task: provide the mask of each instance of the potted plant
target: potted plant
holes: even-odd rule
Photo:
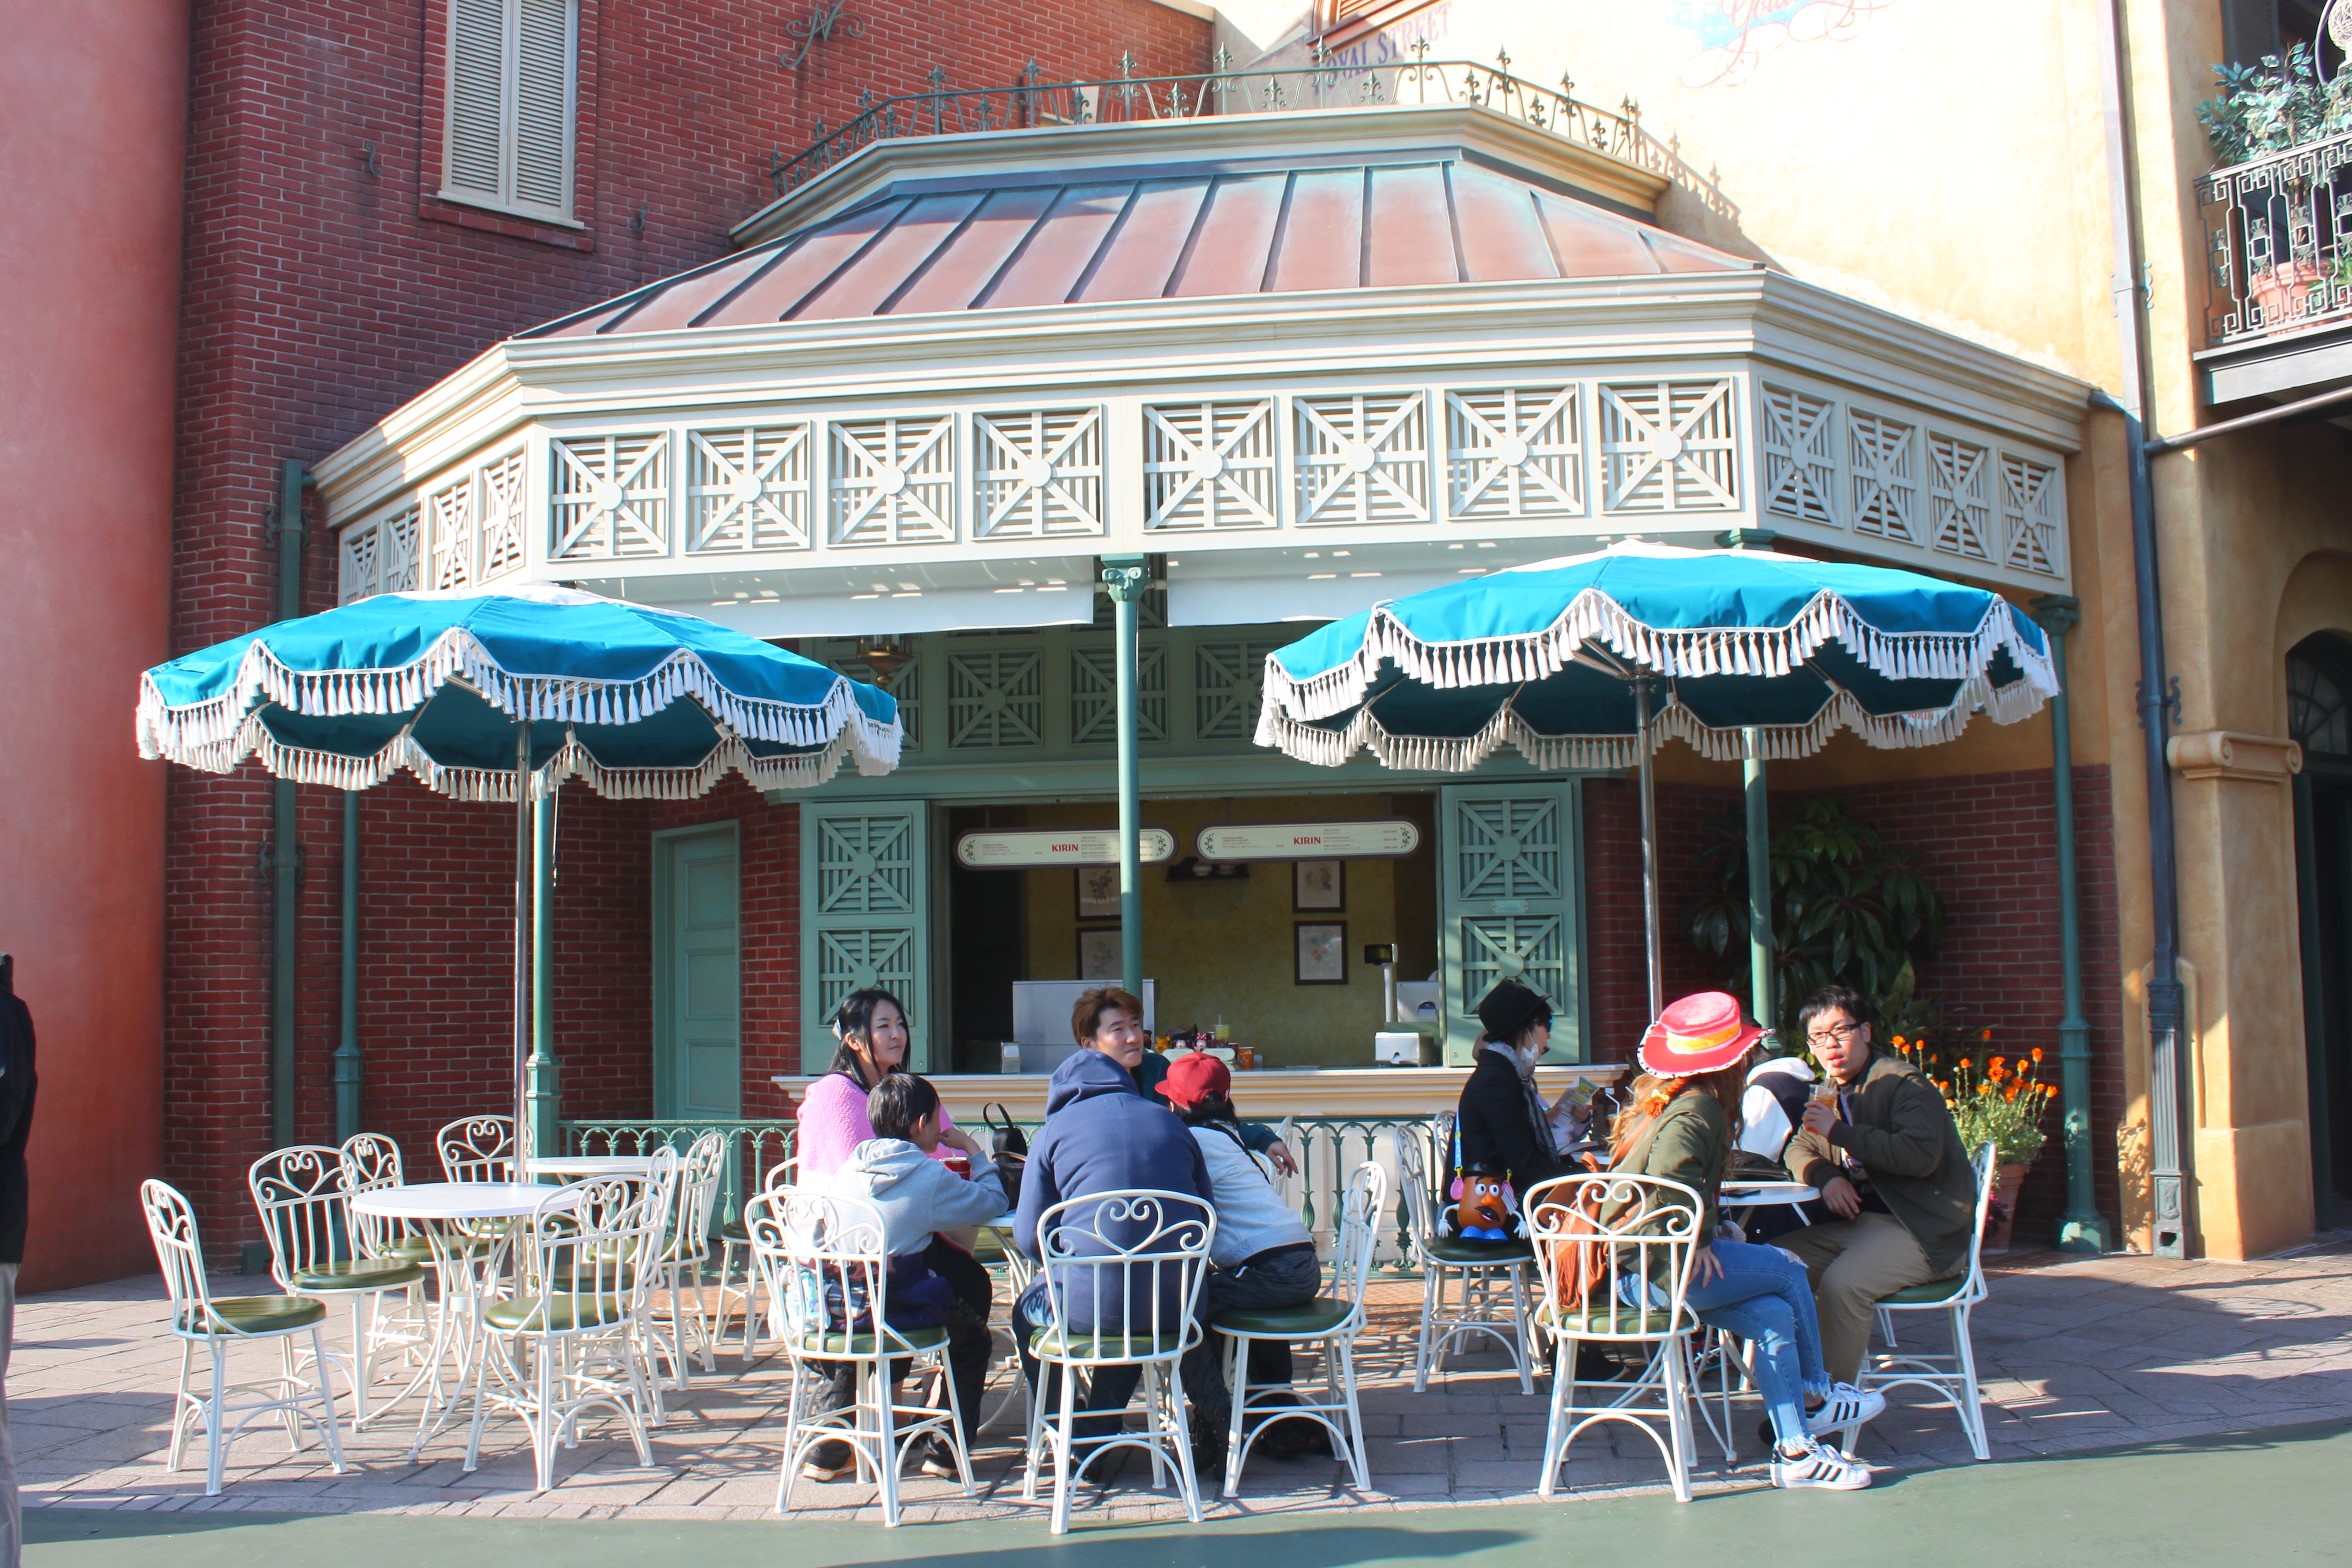
[[[1986,1253],[2006,1252],[2010,1244],[2018,1192],[2026,1174],[2048,1139],[2042,1124],[2056,1090],[2037,1080],[2044,1053],[2038,1046],[2016,1056],[1993,1051],[1993,1029],[1975,1030],[1969,1051],[1945,1067],[1946,1053],[1931,1040],[1896,1034],[1889,1043],[1922,1070],[1942,1093],[1958,1127],[1963,1146],[1972,1153],[1988,1140],[1995,1148],[1994,1196],[1987,1218],[1984,1245]]]
[[[2217,169],[2237,166],[2352,130],[2352,73],[2340,73],[2334,81],[2323,81],[2310,48],[2298,43],[2283,56],[2266,56],[2255,66],[2227,65],[2216,68],[2217,96],[2199,105],[2196,112],[2215,154]],[[2338,247],[2320,237],[2319,225],[2333,214],[2314,210],[2311,223],[2295,223],[2296,210],[2312,206],[2313,189],[2307,173],[2287,168],[2276,172],[2276,183],[2261,175],[2234,197],[2249,244],[2256,234],[2270,237],[2270,264],[2246,266],[2245,299],[2257,314],[2246,319],[2246,327],[2274,327],[2306,313],[2311,294],[2327,282],[2325,257]]]

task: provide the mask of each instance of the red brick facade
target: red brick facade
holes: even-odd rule
[[[1127,50],[1139,75],[1205,69],[1208,24],[1150,0],[857,0],[855,33],[840,29],[789,73],[778,62],[810,7],[773,0],[636,7],[582,0],[578,232],[510,221],[437,201],[443,0],[207,0],[194,10],[171,624],[174,652],[246,631],[274,616],[275,564],[264,532],[282,459],[316,460],[504,336],[725,252],[726,230],[770,198],[769,161],[855,114],[859,94],[921,91],[936,64],[951,85],[1011,85],[1032,60],[1045,79],[1115,76]],[[501,1082],[510,1011],[511,813],[450,804],[397,784],[364,797],[362,1039],[369,1058],[369,1097],[412,1160],[430,1162],[430,1126],[483,1104],[482,1083]],[[242,1171],[268,1144],[269,901],[255,858],[268,836],[269,784],[255,773],[217,780],[174,769],[169,786],[166,909],[166,1176],[187,1186],[217,1249],[254,1236]],[[649,1098],[647,833],[670,816],[582,798],[566,800],[560,994],[568,1106],[639,1111]],[[786,871],[745,903],[747,1113],[759,1113],[771,1053],[797,1037],[791,1022],[794,816],[735,791],[691,809],[744,816],[747,867],[780,843]],[[329,1054],[335,1039],[341,805],[324,791],[303,791],[299,1134],[323,1138],[332,1126]],[[332,602],[330,543],[314,530],[304,606]]]

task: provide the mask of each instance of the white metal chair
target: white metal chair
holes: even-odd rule
[[[268,1153],[249,1168],[249,1186],[271,1254],[271,1276],[285,1294],[349,1306],[352,1346],[345,1364],[353,1396],[354,1430],[369,1419],[368,1390],[374,1380],[378,1353],[389,1345],[404,1348],[417,1342],[409,1321],[386,1321],[383,1297],[393,1291],[410,1298],[425,1278],[424,1266],[401,1257],[369,1254],[355,1231],[339,1148],[296,1145]]]
[[[281,1415],[291,1447],[298,1453],[304,1444],[303,1422],[316,1421],[322,1430],[333,1471],[345,1470],[331,1388],[327,1380],[328,1357],[321,1329],[327,1308],[317,1299],[293,1296],[214,1297],[210,1294],[196,1219],[187,1198],[165,1182],[143,1181],[140,1200],[166,1285],[171,1314],[170,1332],[183,1343],[166,1469],[178,1471],[190,1422],[202,1423],[208,1446],[206,1496],[220,1494],[227,1446],[254,1418]],[[228,1352],[234,1344],[273,1342],[281,1349],[278,1375],[233,1385],[227,1381]],[[192,1388],[194,1351],[204,1345],[209,1361],[209,1393]],[[299,1372],[294,1355],[298,1336],[309,1340],[312,1376]],[[254,1395],[240,1404],[231,1396]]]
[[[1293,1308],[1225,1312],[1209,1326],[1227,1337],[1226,1376],[1231,1399],[1223,1496],[1236,1497],[1247,1450],[1272,1425],[1292,1417],[1325,1426],[1348,1462],[1358,1491],[1370,1489],[1353,1351],[1366,1323],[1366,1292],[1386,1196],[1387,1174],[1368,1160],[1356,1168],[1341,1199],[1332,1260],[1332,1294]],[[1248,1380],[1248,1350],[1257,1341],[1279,1342],[1293,1347],[1314,1346],[1320,1351],[1325,1388],[1320,1398],[1293,1401],[1290,1390],[1271,1386],[1252,1388]]]
[[[1427,1147],[1421,1127],[1393,1128],[1391,1137],[1412,1257],[1422,1274],[1423,1294],[1414,1355],[1414,1390],[1425,1393],[1430,1375],[1459,1343],[1491,1337],[1510,1353],[1523,1395],[1534,1391],[1527,1338],[1526,1283],[1533,1264],[1533,1252],[1525,1243],[1459,1242],[1436,1234],[1435,1191],[1430,1178]],[[1458,1283],[1461,1303],[1449,1313],[1448,1295]]]
[[[759,1334],[758,1319],[762,1312],[758,1299],[768,1283],[751,1246],[746,1218],[751,1201],[761,1194],[755,1193],[746,1198],[742,1213],[723,1222],[719,1228],[720,1252],[717,1275],[714,1335],[723,1336],[732,1309],[742,1312],[742,1359],[747,1366],[753,1359]],[[767,1170],[760,1192],[772,1192],[794,1185],[798,1164],[796,1156],[788,1156]]]
[[[784,1187],[755,1195],[744,1215],[750,1246],[774,1293],[782,1340],[793,1368],[776,1508],[789,1514],[794,1477],[807,1453],[824,1441],[849,1444],[860,1474],[873,1473],[886,1527],[900,1521],[899,1473],[918,1440],[935,1435],[949,1444],[965,1496],[973,1496],[973,1479],[953,1377],[946,1374],[947,1332],[944,1327],[898,1328],[887,1319],[888,1258],[882,1216],[870,1203]],[[897,1395],[895,1372],[937,1366],[945,1406],[904,1403]],[[814,1391],[845,1361],[856,1368],[856,1396],[846,1409],[810,1411]]]
[[[452,1182],[509,1182],[516,1179],[516,1131],[513,1117],[484,1115],[458,1119],[442,1127],[436,1137],[437,1151],[446,1179]]]
[[[399,1187],[405,1183],[403,1156],[396,1141],[384,1134],[359,1133],[344,1141],[339,1150],[346,1196]],[[405,1223],[353,1214],[354,1235],[362,1256],[376,1257],[391,1256],[422,1264],[430,1263],[433,1254],[428,1240]]]
[[[1878,1301],[1876,1317],[1890,1348],[1867,1358],[1857,1385],[1883,1393],[1897,1387],[1916,1386],[1940,1395],[1952,1405],[1975,1460],[1988,1460],[1989,1452],[1969,1324],[1971,1311],[1990,1294],[1981,1261],[1983,1235],[1993,1187],[1996,1146],[1988,1140],[1978,1148],[1971,1162],[1976,1188],[1974,1223],[1966,1269],[1957,1277],[1906,1288]],[[1953,1344],[1949,1354],[1899,1353],[1894,1344],[1894,1313],[1943,1314]],[[1847,1427],[1841,1434],[1841,1445],[1851,1452],[1859,1427]]]
[[[676,1390],[689,1388],[688,1357],[698,1353],[704,1372],[715,1371],[714,1344],[717,1332],[706,1309],[703,1294],[714,1212],[725,1173],[727,1156],[725,1135],[714,1130],[701,1133],[681,1160],[674,1204],[659,1261],[661,1291],[652,1304],[652,1321],[659,1345],[669,1361]],[[666,1343],[659,1339],[666,1328]]]
[[[1689,1396],[1690,1338],[1700,1325],[1685,1303],[1690,1264],[1698,1242],[1702,1203],[1697,1193],[1679,1182],[1622,1173],[1571,1175],[1542,1183],[1523,1197],[1542,1295],[1537,1314],[1553,1343],[1554,1369],[1538,1494],[1553,1496],[1560,1466],[1576,1438],[1589,1428],[1610,1421],[1634,1426],[1651,1438],[1667,1461],[1674,1496],[1688,1502],[1694,1445]],[[1633,1382],[1580,1385],[1576,1375],[1577,1347],[1584,1341],[1642,1345],[1650,1352],[1648,1366]],[[1561,1250],[1574,1241],[1599,1249],[1605,1269],[1578,1307],[1563,1307]],[[1580,1397],[1584,1385],[1599,1391],[1591,1403]]]
[[[583,1416],[600,1407],[617,1416],[633,1440],[640,1465],[653,1464],[646,1428],[658,1419],[645,1350],[647,1308],[677,1177],[676,1152],[658,1149],[648,1175],[596,1178],[553,1189],[510,1234],[515,1269],[513,1294],[484,1304],[481,1311],[483,1344],[472,1369],[474,1403],[463,1469],[476,1470],[483,1431],[493,1409],[523,1423],[532,1441],[536,1492],[553,1487],[555,1450],[574,1441]]]
[[[1215,1231],[1214,1212],[1200,1198],[1168,1191],[1134,1188],[1068,1199],[1045,1210],[1038,1223],[1039,1270],[1049,1317],[1030,1347],[1045,1376],[1057,1372],[1058,1397],[1031,1401],[1023,1499],[1034,1503],[1040,1468],[1050,1452],[1053,1471],[1051,1533],[1066,1533],[1073,1490],[1090,1464],[1115,1448],[1143,1448],[1151,1458],[1155,1490],[1173,1467],[1189,1521],[1202,1518],[1179,1364],[1202,1336],[1197,1304]],[[1123,1413],[1096,1413],[1113,1428],[1092,1436],[1077,1433],[1077,1372],[1095,1377],[1114,1365],[1140,1368],[1144,1423],[1140,1432],[1123,1429]],[[1116,1316],[1116,1327],[1091,1320]]]

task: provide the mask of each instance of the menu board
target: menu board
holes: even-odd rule
[[[1419,827],[1411,820],[1395,818],[1321,822],[1234,823],[1201,828],[1195,848],[1202,859],[1223,861],[1400,858],[1412,854],[1422,841]]]
[[[1119,859],[1119,833],[1115,827],[972,831],[959,837],[955,845],[956,862],[970,869],[1014,869],[1063,866],[1116,865]],[[1141,862],[1148,864],[1166,862],[1174,856],[1175,836],[1167,829],[1145,828],[1138,833]]]

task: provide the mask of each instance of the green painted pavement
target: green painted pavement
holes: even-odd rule
[[[2350,1555],[2341,1479],[2352,1470],[2352,1424],[2337,1423],[1883,1477],[1870,1492],[1846,1496],[1755,1491],[1712,1495],[1680,1507],[1663,1495],[1372,1512],[1323,1511],[1186,1526],[1083,1526],[1054,1543],[1041,1521],[881,1527],[792,1521],[690,1523],[358,1515],[201,1515],[38,1509],[26,1513],[27,1561],[41,1568],[251,1567],[262,1562],[332,1562],[339,1568],[510,1568],[519,1561],[560,1561],[568,1568],[643,1568],[649,1564],[823,1568],[919,1560],[927,1568],[1020,1568],[1039,1553],[1061,1568],[1210,1568],[1278,1552],[1281,1567],[1499,1568],[1535,1561],[1805,1563],[1808,1568],[1888,1568],[1888,1564],[2107,1565],[2260,1559],[2265,1565],[2345,1561]]]

